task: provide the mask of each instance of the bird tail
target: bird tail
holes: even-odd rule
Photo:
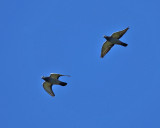
[[[124,43],[122,43],[120,44],[125,47],[129,44]]]
[[[61,82],[60,85],[62,86],[66,86],[68,84],[64,82]]]
[[[120,42],[116,44],[121,45],[125,47],[128,45],[128,44],[121,42]]]

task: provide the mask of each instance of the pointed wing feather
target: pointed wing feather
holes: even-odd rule
[[[50,77],[57,79],[61,76],[63,75],[60,74],[52,73],[51,72]]]
[[[111,36],[112,37],[118,39],[119,39],[126,33],[129,28],[128,26],[127,28],[121,31],[113,33]]]
[[[43,85],[43,87],[47,93],[48,92],[51,96],[55,96],[55,95],[52,90],[52,84],[48,82],[44,82]]]
[[[110,43],[112,42],[106,41],[103,45],[101,51],[101,57],[103,58],[110,50],[114,45],[115,44]]]
[[[70,75],[64,75],[53,73],[52,74],[51,72],[50,77],[57,79],[61,76],[66,76],[70,77]]]

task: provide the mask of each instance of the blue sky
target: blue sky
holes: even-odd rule
[[[0,78],[1,85],[0,94],[0,104],[1,108],[0,113],[0,127],[7,128],[30,128],[37,127],[42,128],[46,127],[65,128],[86,128],[90,127],[95,128],[160,128],[160,101],[160,83],[159,79],[160,73],[160,56],[160,44],[158,40],[160,27],[159,6],[160,2],[157,0],[133,0],[116,0],[112,1],[102,0],[81,0],[77,1],[73,0],[31,0],[25,1],[17,0],[13,1],[9,0],[1,0],[0,3],[0,41],[1,47],[0,54],[1,62],[0,67],[1,71]],[[130,28],[120,40],[128,44],[128,47],[117,46],[113,47],[109,53],[102,59],[100,57],[101,48],[105,40],[102,35],[110,35],[114,32],[124,29],[129,26]],[[59,73],[73,76],[71,77],[62,77],[59,79],[68,83],[66,87],[57,86],[53,86],[53,90],[56,96],[53,98],[45,92],[42,86],[43,81],[40,76],[47,76],[51,73]]]

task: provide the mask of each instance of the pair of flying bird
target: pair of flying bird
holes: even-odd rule
[[[107,40],[106,41],[103,45],[101,51],[101,57],[103,58],[110,50],[115,44],[124,46],[125,47],[129,44],[123,43],[123,42],[119,40],[127,31],[129,28],[128,26],[127,28],[121,31],[113,33],[111,36],[105,36],[103,37]],[[70,75],[65,75],[53,73],[51,73],[49,77],[44,77],[43,75],[42,79],[46,81],[43,84],[44,89],[52,96],[55,96],[54,92],[52,90],[52,85],[58,85],[65,86],[68,84],[64,82],[63,82],[59,80],[58,80],[60,76],[68,76]]]

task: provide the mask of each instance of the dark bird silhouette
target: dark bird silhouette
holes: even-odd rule
[[[55,96],[54,91],[53,93],[52,86],[54,85],[58,85],[65,86],[68,84],[65,82],[63,82],[57,79],[61,76],[68,76],[70,75],[65,75],[53,73],[51,73],[49,77],[46,77],[42,76],[42,79],[46,81],[43,83],[43,87],[46,91],[47,92],[52,96]]]
[[[104,39],[105,37],[106,41],[103,45],[101,51],[101,58],[103,58],[110,50],[115,44],[124,46],[125,47],[129,44],[123,43],[123,42],[119,40],[127,31],[129,28],[128,26],[127,28],[121,31],[113,33],[111,36],[106,36],[105,34]]]

